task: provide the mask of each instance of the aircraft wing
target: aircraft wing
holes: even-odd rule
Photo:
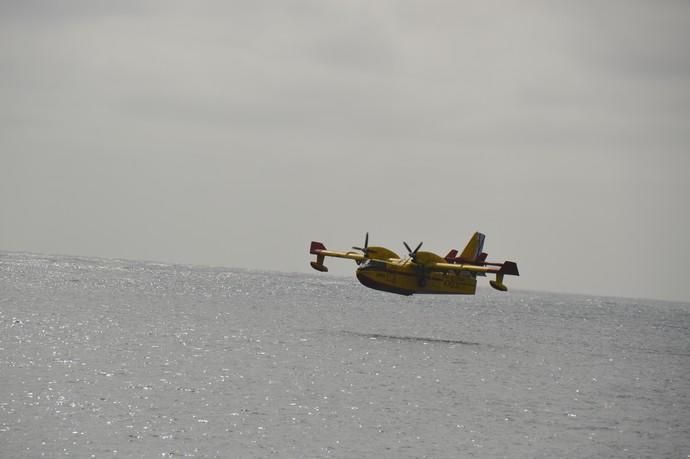
[[[444,272],[455,271],[465,271],[479,273],[498,273],[506,275],[512,275],[519,276],[519,273],[516,262],[507,261],[501,264],[496,263],[496,264],[489,266],[483,266],[468,264],[435,263],[426,266],[426,268],[431,271],[440,271]]]
[[[518,268],[516,263],[511,261],[506,261],[501,264],[496,263],[488,266],[482,266],[467,264],[435,263],[425,266],[428,271],[447,272],[458,271],[472,272],[480,274],[492,273],[496,274],[496,280],[491,280],[490,285],[494,288],[501,291],[506,291],[507,287],[503,283],[503,279],[504,275],[510,275],[519,276]]]
[[[435,264],[425,266],[426,269],[430,271],[446,272],[455,271],[461,271],[479,273],[494,273],[498,272],[498,268],[466,264],[437,263],[433,263]]]
[[[310,254],[313,254],[317,256],[317,260],[311,262],[311,266],[318,271],[326,272],[328,271],[327,267],[323,264],[325,257],[332,257],[350,259],[359,263],[365,258],[364,254],[353,251],[347,251],[347,252],[328,250],[321,242],[311,241]]]

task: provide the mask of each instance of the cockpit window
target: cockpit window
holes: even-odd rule
[[[382,261],[369,259],[365,259],[360,265],[360,269],[374,269],[385,270],[386,268],[386,263]]]

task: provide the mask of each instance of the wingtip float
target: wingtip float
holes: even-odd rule
[[[320,272],[329,272],[324,263],[326,257],[344,258],[354,260],[357,264],[356,276],[363,285],[373,289],[405,295],[420,294],[475,294],[476,290],[477,277],[495,273],[495,279],[488,282],[494,289],[505,292],[509,289],[503,282],[505,275],[519,276],[517,264],[511,261],[500,263],[486,261],[488,255],[482,251],[485,238],[484,234],[476,232],[458,257],[458,250],[452,249],[444,258],[432,252],[420,251],[422,243],[418,244],[414,250],[405,242],[403,243],[408,252],[408,256],[403,258],[387,248],[368,245],[369,235],[366,233],[364,247],[352,247],[353,251],[340,251],[328,250],[322,242],[312,241],[310,247],[310,254],[315,255],[317,260],[311,262],[311,267]]]

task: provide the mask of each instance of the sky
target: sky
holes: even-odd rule
[[[517,261],[522,275],[507,284],[518,289],[689,301],[690,212],[690,1],[609,1],[309,1],[28,1],[0,2],[0,250],[102,257],[310,273],[308,244],[315,239],[336,250],[362,244],[368,230],[371,242],[404,254],[403,241],[440,253],[462,248],[475,230],[485,233],[489,258]],[[355,265],[347,260],[331,260],[331,275],[352,275]]]

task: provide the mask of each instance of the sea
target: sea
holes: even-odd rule
[[[353,278],[321,273],[286,273],[123,260],[0,252],[0,457],[155,458],[679,458],[690,458],[690,304],[645,300],[511,290],[504,293],[481,287],[475,296],[400,296],[367,289]]]

